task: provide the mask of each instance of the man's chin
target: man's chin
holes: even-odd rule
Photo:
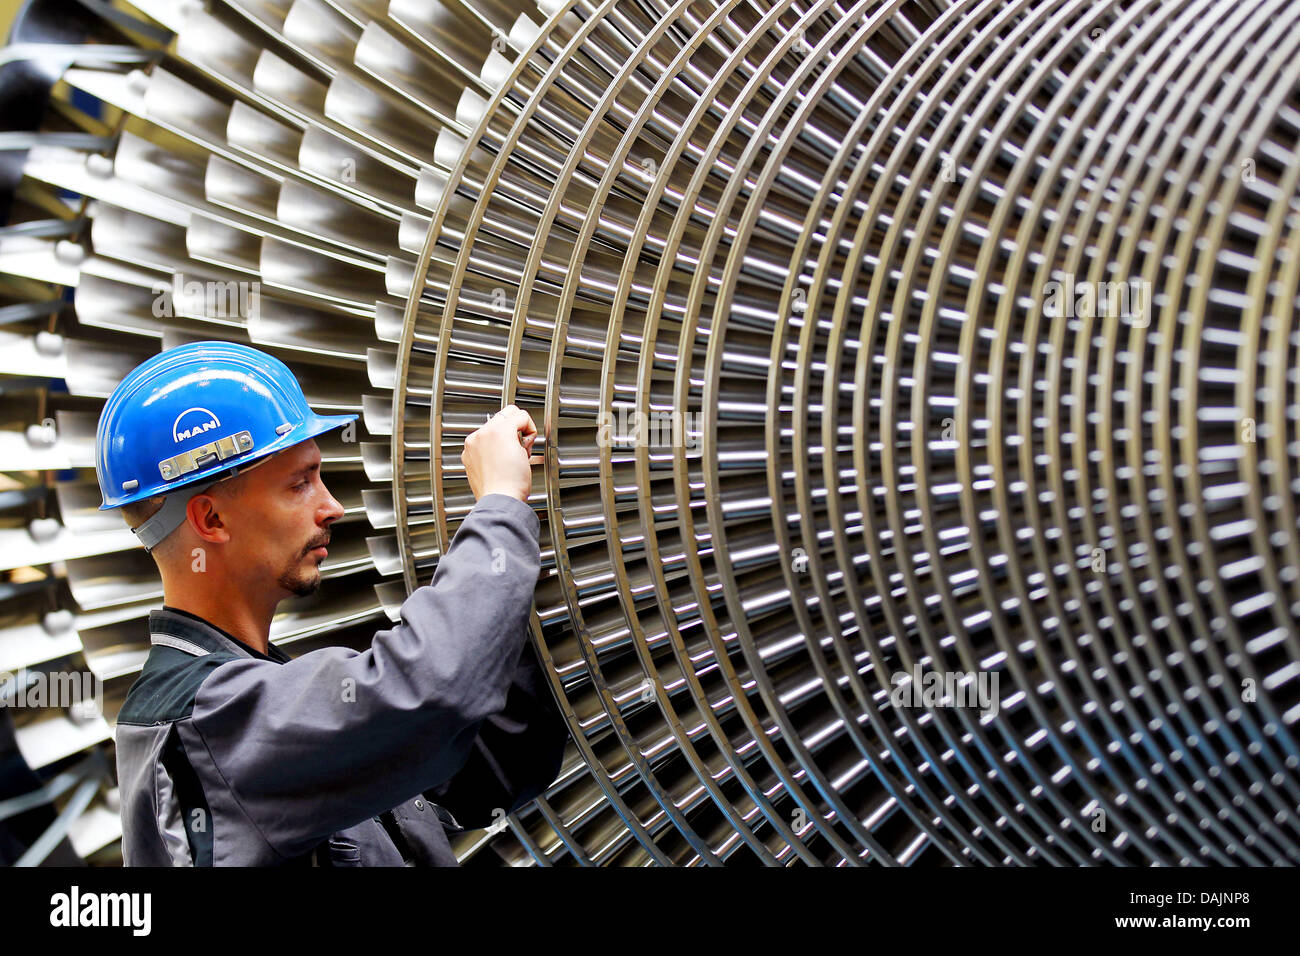
[[[281,579],[280,584],[284,589],[296,597],[306,597],[316,593],[320,589],[321,575],[317,572],[307,578]]]

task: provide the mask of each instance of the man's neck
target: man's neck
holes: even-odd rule
[[[274,614],[274,605],[267,610],[259,610],[245,603],[214,599],[210,596],[193,594],[175,595],[165,590],[164,601],[166,606],[188,612],[227,632],[235,638],[263,654],[268,654],[270,625]]]

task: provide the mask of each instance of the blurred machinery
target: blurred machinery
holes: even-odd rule
[[[91,457],[98,410],[117,380],[151,354],[186,341],[224,337],[269,350],[293,366],[317,410],[362,413],[364,427],[322,441],[329,487],[345,505],[319,596],[281,606],[271,636],[293,654],[332,642],[361,647],[431,574],[472,499],[458,462],[463,437],[507,401],[529,408],[546,435],[533,501],[543,520],[543,568],[533,632],[574,737],[561,777],[528,809],[454,844],[464,862],[509,865],[1292,864],[1300,859],[1300,472],[1300,185],[1300,5],[1285,1],[657,0],[32,0],[0,55],[0,194],[0,679],[0,861],[115,863],[112,719],[146,652],[145,614],[162,599],[154,566],[115,513],[101,513]],[[16,706],[18,694],[71,670],[95,675],[102,707]]]

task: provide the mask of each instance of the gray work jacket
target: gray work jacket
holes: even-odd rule
[[[264,655],[194,614],[165,606],[150,613],[151,650],[118,715],[115,733],[125,865],[188,865],[457,866],[445,832],[488,826],[532,800],[557,778],[568,731],[526,636],[540,564],[538,517],[528,505],[507,495],[491,494],[479,500],[457,531],[429,586],[419,587],[402,603],[400,623],[375,635],[368,651],[326,646],[292,659],[272,644]]]

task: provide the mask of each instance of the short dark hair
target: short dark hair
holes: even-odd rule
[[[135,529],[152,517],[160,510],[168,497],[164,495],[155,496],[122,506],[123,516],[129,528]],[[156,562],[167,557],[171,547],[179,537],[175,532],[180,529],[175,529],[168,536],[154,546],[150,552]]]
[[[159,495],[121,506],[122,514],[129,528],[137,528],[160,510],[167,497],[163,495]]]
[[[166,501],[168,496],[158,495],[122,506],[121,511],[128,527],[133,529],[138,527],[157,513]],[[206,489],[207,493],[221,495],[228,498],[244,484],[242,471],[238,476],[222,475],[216,482]],[[165,556],[169,547],[177,538],[174,534],[170,534],[153,548],[151,553],[155,556]],[[194,495],[200,485],[187,490],[182,489],[174,494]]]

